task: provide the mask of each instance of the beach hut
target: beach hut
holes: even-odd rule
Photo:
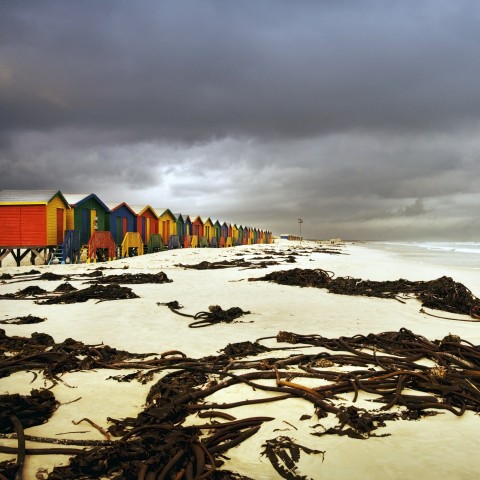
[[[160,233],[162,237],[164,244],[168,246],[170,239],[171,235],[177,235],[177,220],[175,216],[169,209],[161,208],[156,208],[154,209],[158,217],[158,233]]]
[[[231,230],[232,246],[236,246],[238,241],[239,235],[239,229],[236,224],[234,224],[231,226]],[[241,229],[240,227],[240,231],[243,231]]]
[[[109,209],[106,219],[106,230],[110,231],[117,245],[121,245],[127,232],[136,232],[137,226],[137,214],[131,209],[129,205],[124,202],[122,203],[105,203]]]
[[[174,215],[176,223],[176,233],[179,239],[180,244],[184,245],[183,244],[184,238],[186,233],[185,232],[185,222],[183,217],[181,213],[174,213]]]
[[[106,219],[109,209],[105,203],[95,194],[75,194],[67,193],[63,195],[71,207],[67,212],[67,230],[74,230],[80,232],[80,241],[82,246],[87,244],[95,231],[106,231]]]
[[[203,222],[200,216],[196,216],[192,222],[192,247],[195,246],[201,246],[200,242],[202,238],[204,235],[203,226]]]
[[[222,228],[221,224],[217,219],[214,224],[214,236],[216,237],[217,241],[218,242],[219,242],[222,235]]]
[[[250,228],[246,226],[243,228],[242,243],[243,245],[249,244],[249,242]]]
[[[184,235],[189,235],[190,237],[193,233],[192,225],[192,221],[189,215],[187,214],[182,214],[182,216],[184,223]]]
[[[225,241],[229,236],[229,224],[226,223],[228,222],[223,222],[221,226],[221,237],[225,238]]]
[[[52,190],[0,190],[0,263],[7,255],[12,254],[18,266],[27,253],[32,253],[32,264],[37,256],[46,263],[49,257],[58,246],[63,244],[65,237],[67,213],[70,209],[70,205],[61,192]]]
[[[205,244],[205,246],[211,246],[211,241],[214,235],[214,225],[210,217],[206,217],[208,218],[202,218],[203,226],[203,238],[204,238],[203,242],[200,242]]]
[[[136,231],[141,235],[144,246],[148,244],[151,235],[159,233],[158,230],[158,216],[154,208],[149,205],[129,205],[132,210],[134,211],[137,216],[137,226]]]
[[[182,214],[183,222],[184,220],[184,225],[183,229],[184,233],[182,244],[184,248],[192,247],[192,240],[193,230],[192,221],[189,215],[187,214]]]

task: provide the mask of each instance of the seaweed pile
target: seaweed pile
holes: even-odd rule
[[[148,283],[157,284],[170,283],[174,280],[169,279],[167,275],[163,272],[159,272],[155,274],[144,273],[130,274],[111,275],[103,276],[95,280],[91,280],[83,283],[120,284],[144,284]]]
[[[226,260],[215,262],[202,261],[197,264],[178,264],[175,266],[186,269],[205,270],[230,268],[237,267],[241,267],[242,270],[268,268],[266,267],[279,265],[280,263],[295,263],[296,261],[294,254],[285,257],[284,262],[280,262],[275,260],[271,260],[272,256],[258,257],[251,259],[256,261],[248,261],[243,258],[236,260],[228,261]]]
[[[260,262],[249,262],[242,258],[237,260],[227,261],[227,260],[215,262],[202,261],[197,264],[177,264],[176,266],[186,269],[204,270],[219,269],[231,268],[236,267],[240,267],[243,269],[266,268],[266,267],[280,264],[276,261],[266,261],[264,260]]]
[[[28,300],[35,299],[35,303],[41,305],[82,303],[94,298],[99,302],[113,300],[139,298],[130,288],[121,286],[117,284],[111,284],[103,285],[96,283],[87,288],[79,290],[66,283],[60,286],[53,292],[49,292],[37,286],[30,286],[15,293],[1,295],[0,299],[19,300]]]
[[[141,354],[118,350],[107,345],[86,345],[81,342],[70,338],[60,343],[55,343],[53,337],[44,333],[33,333],[30,338],[17,336],[7,336],[4,329],[0,329],[0,378],[6,377],[17,371],[41,370],[45,378],[55,383],[61,380],[57,377],[63,373],[100,368],[135,368],[135,364],[129,363],[125,365],[129,360],[141,360],[153,354]],[[147,368],[147,364],[141,366]]]
[[[244,260],[246,259],[241,258],[241,259],[229,261],[226,260],[214,262],[203,261],[196,264],[178,264],[175,266],[187,269],[204,270],[229,268],[236,267],[244,267],[250,264]]]
[[[480,300],[473,295],[469,289],[459,282],[455,282],[452,278],[444,276],[435,280],[427,281],[412,281],[401,279],[394,281],[377,281],[365,280],[349,277],[340,277],[334,278],[334,273],[320,269],[292,269],[290,270],[272,272],[262,277],[256,278],[249,278],[249,281],[271,281],[279,284],[306,287],[326,288],[330,293],[346,295],[354,295],[401,300],[400,295],[412,295],[422,301],[422,306],[432,309],[445,311],[452,313],[468,315],[476,319],[480,319]]]
[[[7,319],[0,321],[0,324],[12,324],[17,325],[32,324],[44,322],[47,319],[34,316],[30,314],[26,316],[23,316]]]
[[[157,305],[166,305],[170,310],[178,315],[195,319],[189,325],[190,328],[200,328],[209,326],[220,323],[230,323],[244,315],[250,314],[250,311],[244,311],[239,307],[232,307],[224,311],[220,306],[216,305],[209,306],[207,311],[202,311],[195,314],[194,315],[182,313],[177,310],[184,308],[176,301],[172,301],[165,303],[157,303]]]
[[[48,390],[33,390],[29,396],[14,394],[10,394],[0,395],[0,433],[4,434],[11,432],[15,432],[18,442],[18,448],[12,448],[4,446],[0,446],[0,452],[5,453],[17,453],[17,458],[15,463],[6,461],[0,463],[0,474],[2,479],[14,478],[21,480],[23,467],[26,458],[27,450],[25,446],[25,441],[24,428],[26,428],[44,423],[49,419],[58,406],[53,394]]]
[[[406,329],[400,331],[337,338],[281,332],[275,337],[277,342],[321,348],[319,353],[274,357],[271,349],[260,343],[261,339],[248,345],[228,345],[219,355],[193,359],[178,351],[157,354],[154,359],[127,361],[127,352],[116,353],[101,360],[81,364],[81,357],[96,357],[95,351],[106,347],[88,347],[71,339],[59,345],[53,344],[40,348],[26,342],[27,348],[14,356],[0,358],[0,373],[9,374],[15,366],[25,369],[43,368],[44,373],[58,372],[56,364],[62,358],[78,359],[71,364],[61,362],[60,371],[65,374],[75,368],[135,368],[164,375],[152,385],[146,399],[146,407],[136,418],[108,419],[111,424],[107,431],[117,440],[101,441],[82,450],[65,449],[65,453],[73,455],[68,466],[55,467],[48,478],[52,480],[97,478],[102,477],[131,480],[188,478],[222,479],[243,477],[218,469],[227,460],[225,453],[261,430],[264,423],[275,419],[263,416],[237,419],[226,411],[230,408],[247,405],[286,401],[295,397],[304,399],[319,419],[332,415],[337,418],[337,426],[327,428],[315,424],[312,434],[312,445],[301,445],[286,435],[264,440],[262,454],[267,456],[276,472],[283,478],[294,480],[306,479],[301,470],[300,454],[328,456],[328,452],[316,449],[318,442],[313,438],[328,435],[344,435],[363,440],[380,435],[375,432],[394,419],[416,420],[445,411],[460,416],[466,411],[480,412],[480,347],[453,335],[431,341]],[[243,384],[255,390],[268,392],[265,397],[218,404],[207,400],[210,395],[237,384]],[[354,405],[364,391],[382,408],[367,410]],[[211,420],[184,426],[184,420],[194,412],[201,419]],[[3,335],[0,344],[6,352],[10,345],[21,345]],[[18,447],[8,451],[20,455],[22,431],[17,423]],[[21,470],[22,463],[8,463],[8,472]],[[4,416],[9,415],[16,407],[15,403],[4,408]],[[305,421],[313,416],[305,414],[298,421]],[[2,465],[0,474],[5,475],[7,466]],[[128,375],[128,381],[142,377]],[[262,353],[260,360],[253,358]],[[29,424],[22,421],[23,429]],[[32,449],[26,454],[36,454]]]

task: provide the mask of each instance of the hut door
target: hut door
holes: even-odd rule
[[[162,237],[164,242],[167,243],[168,243],[169,239],[169,231],[170,221],[167,220],[162,222]]]
[[[64,237],[64,209],[60,208],[57,208],[57,229],[56,227],[57,232],[56,237],[57,235],[57,243],[58,245],[63,243]]]
[[[146,218],[146,236],[145,240],[148,244],[148,240],[150,239],[150,230],[151,224],[150,226],[151,220],[150,218]]]
[[[87,244],[90,234],[90,218],[89,213],[90,213],[88,209],[83,208],[81,211],[81,243],[82,245]]]
[[[122,236],[123,230],[123,226],[122,217],[117,217],[116,220],[116,233],[115,238],[116,236],[116,241],[117,245],[121,245],[121,244],[123,240],[123,234]]]
[[[95,210],[91,210],[91,219],[90,232],[93,234],[98,228],[98,220],[97,215]]]

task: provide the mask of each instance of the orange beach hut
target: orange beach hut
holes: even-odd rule
[[[131,209],[136,213],[137,217],[137,232],[141,234],[142,239],[145,245],[147,245],[149,241],[152,234],[158,234],[158,216],[154,208],[149,205],[129,205]]]
[[[70,209],[68,202],[60,191],[48,190],[0,190],[0,263],[9,253],[13,255],[18,265],[29,251],[35,256],[42,256],[42,252],[52,251],[64,241],[66,226],[66,214]],[[19,250],[25,250],[22,254]],[[43,258],[46,262],[46,254]]]

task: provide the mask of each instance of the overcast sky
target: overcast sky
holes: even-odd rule
[[[49,1],[8,0],[0,2],[0,189],[58,189],[67,193],[95,193],[106,202],[147,203],[154,206],[272,230],[275,234],[299,232],[298,218],[303,218],[302,233],[306,238],[329,238],[395,240],[480,240],[480,2],[476,0],[289,0],[146,1],[115,0]]]

